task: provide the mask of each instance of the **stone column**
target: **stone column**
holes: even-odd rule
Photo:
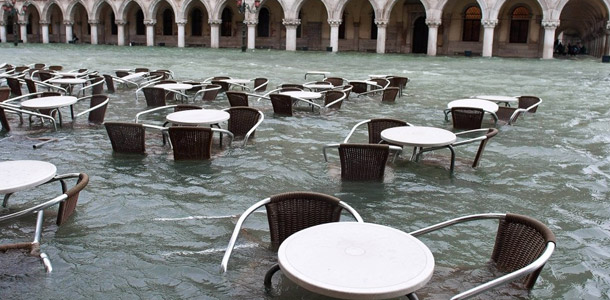
[[[437,50],[437,44],[438,28],[441,24],[441,20],[437,19],[426,19],[425,23],[429,28],[428,36],[428,40],[427,55],[430,56],[436,56]]]
[[[146,40],[147,46],[154,46],[154,33],[155,35],[154,27],[156,23],[156,20],[145,20],[144,23],[146,26]]]
[[[219,48],[220,25],[222,24],[222,20],[218,19],[210,19],[208,22],[210,26],[210,39],[211,37],[210,46],[212,48]]]
[[[257,20],[247,20],[249,21],[244,21],[244,23],[247,27],[247,49],[255,49],[256,29],[258,22]]]
[[[117,45],[120,46],[124,46],[125,44],[125,26],[127,23],[126,21],[120,20],[116,20],[115,23],[117,26]]]
[[[495,26],[499,23],[497,19],[488,19],[486,20],[482,20],[481,24],[483,25],[484,29],[483,45],[482,54],[483,57],[492,57],[493,47],[493,43]]]
[[[332,52],[338,52],[339,29],[339,27],[342,23],[342,20],[328,20],[328,22],[330,26],[331,31],[330,32],[330,47],[332,48]]]
[[[98,44],[98,30],[97,26],[99,23],[99,21],[97,20],[89,20],[89,21],[91,32],[90,36],[91,40],[91,44],[96,45]]]
[[[299,19],[284,19],[283,18],[282,23],[286,28],[286,51],[296,51],[297,37],[296,31],[297,27],[301,24],[301,20]]]
[[[606,27],[605,36],[606,34],[605,44],[605,48],[603,54],[603,55],[607,56],[610,55],[610,21],[608,21]]]
[[[18,23],[20,26],[20,36],[23,43],[27,43],[27,21],[19,21]]]
[[[49,42],[49,28],[50,22],[48,21],[41,21],[40,23],[42,26],[42,40],[43,44],[48,44]]]
[[[376,20],[375,23],[377,26],[377,43],[376,52],[379,53],[385,53],[386,34],[386,30],[388,22],[387,20]]]
[[[544,59],[552,59],[554,50],[555,32],[556,29],[559,25],[559,20],[543,20],[541,23],[544,28],[544,41],[542,57]]]
[[[176,22],[178,29],[178,34],[177,38],[178,38],[177,44],[179,48],[184,48],[185,46],[185,24],[188,22],[184,21],[178,21],[180,22]]]
[[[73,22],[71,21],[65,21],[63,23],[65,26],[66,44],[73,40],[73,30],[72,32],[73,26]]]
[[[2,20],[0,20],[0,42],[5,43],[7,42],[6,29],[6,22]]]

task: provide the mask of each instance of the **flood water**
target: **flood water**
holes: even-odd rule
[[[75,45],[1,44],[0,61],[17,65],[41,62],[62,65],[67,69],[89,68],[110,75],[117,68],[145,67],[174,70],[177,80],[199,80],[220,74],[240,78],[269,77],[271,87],[284,82],[303,82],[306,70],[322,70],[347,79],[367,79],[369,74],[403,75],[411,79],[402,98],[390,105],[364,98],[345,101],[340,111],[299,112],[293,117],[275,117],[269,102],[255,102],[251,105],[264,112],[265,119],[246,148],[237,143],[221,151],[215,144],[210,162],[175,162],[170,149],[162,145],[160,135],[150,132],[147,136],[147,156],[137,157],[114,155],[103,126],[88,126],[85,117],[56,131],[32,129],[12,118],[13,131],[0,133],[0,160],[32,159],[53,162],[60,173],[86,172],[91,181],[80,197],[76,215],[60,228],[55,227],[52,213],[48,213],[41,247],[53,261],[54,272],[46,275],[37,262],[27,270],[5,270],[0,276],[0,299],[273,299],[277,298],[324,299],[293,284],[278,272],[274,294],[264,292],[263,275],[275,260],[268,246],[268,230],[264,213],[251,215],[225,274],[219,273],[220,262],[238,215],[255,202],[277,193],[302,190],[335,195],[355,208],[366,222],[388,225],[407,232],[462,215],[489,212],[512,212],[531,216],[547,224],[557,237],[557,248],[531,293],[516,293],[506,289],[483,295],[482,299],[523,297],[529,299],[605,299],[610,292],[610,231],[608,195],[610,178],[610,103],[610,65],[593,58],[543,60],[464,57],[437,57],[351,53],[256,51],[241,54],[238,49],[162,48]],[[323,144],[341,142],[355,123],[370,118],[388,117],[406,120],[412,124],[449,128],[442,114],[448,101],[482,94],[535,95],[544,99],[537,113],[519,119],[515,126],[502,126],[498,135],[489,142],[478,169],[469,168],[478,145],[457,148],[458,163],[453,178],[448,173],[449,152],[445,150],[426,154],[423,161],[410,163],[408,150],[396,162],[388,164],[384,183],[342,183],[338,155],[332,154],[327,164],[322,155]],[[419,296],[424,299],[440,299],[472,286],[455,277],[477,267],[484,267],[492,251],[496,222],[489,221],[453,227],[421,238],[434,253],[440,280]],[[121,89],[110,95],[106,121],[132,121],[136,113],[147,108],[142,96],[137,101],[133,89]],[[16,225],[3,224],[1,242],[31,239],[33,222],[21,222]],[[40,191],[15,193],[8,207],[21,208],[32,198],[43,199],[59,193],[58,186],[42,187]],[[38,149],[31,148],[39,137],[68,137]],[[214,103],[200,103],[206,108],[226,108],[229,101],[219,97]],[[366,141],[364,130],[353,141]]]

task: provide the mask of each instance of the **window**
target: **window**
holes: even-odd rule
[[[165,9],[163,13],[163,35],[173,35],[173,14],[171,10],[169,9]]]
[[[464,15],[463,28],[463,34],[462,41],[471,41],[478,42],[480,38],[481,13],[480,8],[476,6],[472,6],[467,8]]]
[[[117,35],[118,29],[118,27],[116,23],[115,22],[115,17],[113,13],[110,14],[111,31],[111,35]]]
[[[371,15],[371,25],[370,39],[375,40],[377,39],[377,32],[378,34],[377,26],[375,23],[375,19],[374,12],[371,12],[370,17]]]
[[[339,26],[338,31],[338,38],[341,39],[345,39],[345,24],[346,16],[345,11],[342,16],[341,24]]]
[[[8,15],[8,16],[6,20],[6,31],[7,35],[9,34],[13,34],[14,30],[14,20],[12,15]]]
[[[511,15],[510,39],[510,43],[527,43],[527,39],[528,35],[530,14],[528,9],[523,6],[517,6],[513,11]]]
[[[33,34],[32,23],[33,25],[33,19],[32,14],[29,14],[28,17],[28,22],[26,26],[26,30],[27,34]]]
[[[202,32],[203,20],[202,12],[199,8],[195,8],[191,13],[191,35],[194,36],[202,36]]]
[[[141,9],[139,9],[136,13],[136,35],[145,35],[146,29],[144,23],[144,17],[143,13]]]
[[[302,27],[300,23],[297,27],[296,32],[297,38],[301,38],[302,36]],[[298,18],[302,23],[302,12],[300,11],[299,10]]]
[[[222,13],[222,18],[221,16],[222,21],[221,28],[221,36],[232,36],[232,13],[231,9],[227,8],[225,8]]]
[[[257,32],[259,37],[269,37],[270,35],[270,17],[269,10],[266,8],[261,8],[259,14],[257,28]]]

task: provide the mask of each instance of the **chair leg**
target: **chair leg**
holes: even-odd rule
[[[265,275],[264,280],[264,284],[265,288],[269,290],[272,286],[272,278],[275,272],[276,272],[279,270],[280,270],[279,264],[275,264],[269,269]]]
[[[415,293],[414,291],[413,293],[411,293],[407,295],[407,299],[412,300],[419,300],[419,299]]]

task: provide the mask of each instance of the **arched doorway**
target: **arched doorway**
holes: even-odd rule
[[[127,25],[125,25],[125,43],[133,45],[146,45],[146,26],[144,23],[144,14],[142,8],[134,1],[130,1],[127,5],[123,11],[123,19],[127,21]]]
[[[283,9],[277,0],[267,0],[261,7],[258,14],[258,22],[256,30],[255,48],[265,48],[280,49],[284,47],[286,39],[285,34],[285,28],[282,22],[284,15]]]
[[[31,4],[27,6],[27,21],[28,19],[26,30],[28,37],[28,42],[42,42],[42,39],[40,25],[40,16],[37,9],[34,5]]]
[[[373,8],[369,1],[365,0],[350,0],[345,6],[342,17],[342,28],[344,29],[339,28],[339,51],[353,50],[355,51],[374,52],[376,49],[377,26],[374,24],[375,16]],[[341,32],[343,30],[343,35]]]
[[[412,53],[427,53],[428,35],[428,27],[425,22],[425,17],[421,16],[423,17],[418,17],[415,21],[413,26],[413,30]]]
[[[65,42],[65,28],[63,24],[63,15],[59,6],[54,2],[49,8],[47,14],[47,19],[50,23],[48,28],[49,32],[49,43],[58,43]]]
[[[426,9],[420,0],[397,0],[391,8],[391,12],[386,31],[386,39],[385,52],[409,53],[413,52],[414,47],[413,42],[420,40],[414,38],[415,30],[415,24],[420,24],[416,22],[421,16],[425,24]],[[427,38],[427,26],[426,31],[423,36]]]
[[[567,48],[568,45],[572,46],[571,55],[577,55],[586,54],[599,57],[608,53],[607,44],[605,41],[606,25],[608,18],[608,11],[602,0],[571,0],[562,8],[560,16],[560,24],[555,33],[557,45],[561,41],[565,54],[570,54]]]
[[[87,12],[84,6],[80,2],[75,4],[74,8],[72,10],[72,14],[74,22],[73,29],[73,36],[78,39],[79,42],[84,43],[90,43],[90,27],[88,23],[88,17]]]
[[[321,50],[329,44],[323,42],[324,40],[328,41],[330,38],[330,27],[328,23],[328,17],[326,8],[323,2],[319,0],[306,0],[303,4],[300,10],[301,26],[300,38],[297,38],[297,50]]]

